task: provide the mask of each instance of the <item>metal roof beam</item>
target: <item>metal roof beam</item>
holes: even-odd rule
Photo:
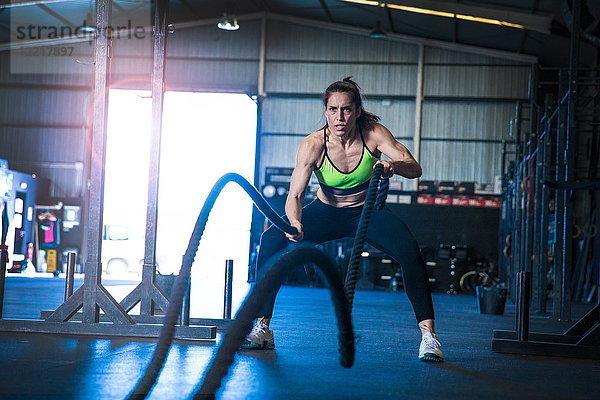
[[[72,0],[0,0],[0,9],[5,8],[11,8],[28,6],[46,4],[60,3],[74,1]]]
[[[320,3],[329,21],[330,22],[334,22],[330,11],[329,8],[326,3],[325,0],[319,0]]]
[[[390,31],[393,32],[395,31],[392,14],[390,8],[388,7],[386,7],[386,13],[388,18],[389,28],[390,26]]]
[[[37,4],[37,8],[38,7],[48,14],[60,21],[67,26],[73,29],[76,29],[76,26],[70,21],[66,19],[59,14],[55,12],[51,9],[48,7],[42,4]]]

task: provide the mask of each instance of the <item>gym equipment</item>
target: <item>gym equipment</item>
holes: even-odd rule
[[[298,231],[279,217],[255,188],[238,174],[231,173],[225,175],[216,182],[204,203],[189,241],[170,301],[165,320],[153,357],[144,375],[129,395],[128,399],[142,399],[146,397],[154,385],[162,367],[173,338],[175,326],[189,281],[192,265],[211,210],[223,187],[230,181],[239,184],[252,199],[259,210],[279,229],[285,232],[294,234]],[[285,276],[281,271],[284,264],[275,264],[268,272],[273,271],[266,283],[256,285],[238,313],[239,322],[235,321],[229,330],[227,343],[223,342],[212,364],[216,368],[207,375],[207,382],[202,392],[209,395],[215,391],[233,359],[233,355],[242,343],[244,338],[251,329],[251,322],[257,315],[260,306],[270,293],[274,294],[275,289]],[[383,165],[375,165],[367,194],[367,198],[360,217],[353,252],[355,261],[351,260],[345,290],[347,304],[342,300],[334,300],[339,321],[348,319],[351,332],[351,305],[353,301],[361,254],[372,209],[384,207],[388,184],[383,183],[381,193],[378,195]],[[336,271],[330,261],[324,261],[322,257],[313,253],[313,257],[320,261],[318,265],[330,284],[331,290],[336,291],[334,287],[336,273],[326,270]],[[352,366],[354,349],[353,344],[351,349],[342,351],[343,357],[342,366]],[[337,307],[347,307],[347,317],[341,317]],[[340,338],[344,349],[348,346],[348,340]],[[264,294],[256,294],[258,290],[267,292]],[[352,352],[352,359],[347,353]],[[220,349],[226,345],[227,350]],[[329,263],[330,267],[322,266]],[[277,284],[275,287],[267,286]]]
[[[67,301],[73,294],[74,277],[74,273],[76,265],[76,253],[70,251],[67,256],[67,264],[65,282],[65,289],[64,300]]]
[[[5,288],[6,270],[8,259],[8,247],[6,244],[6,238],[8,230],[8,220],[6,203],[3,197],[0,197],[0,320],[3,316],[3,305]],[[0,196],[2,196],[1,192]]]
[[[600,360],[600,305],[597,305],[581,319],[562,334],[534,333],[529,333],[529,307],[531,296],[531,273],[522,271],[517,274],[517,311],[515,319],[515,331],[495,330],[492,342],[492,351],[503,353],[583,358]]]
[[[225,275],[224,301],[224,306],[223,319],[230,320],[232,311],[232,296],[233,274],[233,260],[226,260]]]
[[[478,304],[478,309],[481,314],[489,314],[504,315],[505,304],[507,295],[507,289],[496,285],[492,286],[487,286],[479,285],[475,287]]]

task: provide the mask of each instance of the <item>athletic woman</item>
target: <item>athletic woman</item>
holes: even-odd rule
[[[288,241],[297,242],[304,240],[317,243],[348,237],[354,238],[373,168],[377,164],[383,164],[383,178],[389,178],[395,174],[408,178],[419,178],[422,173],[421,167],[406,147],[397,141],[386,127],[379,123],[379,117],[364,110],[359,86],[349,77],[329,85],[323,95],[326,123],[323,128],[307,136],[300,144],[285,206],[287,221],[299,231],[296,235],[285,234],[273,226],[263,233],[257,263],[257,275],[259,280],[264,274],[264,266],[269,258],[287,246]],[[373,211],[366,239],[367,243],[386,253],[401,265],[406,292],[412,305],[422,336],[418,357],[425,361],[443,361],[443,355],[434,328],[434,313],[426,269],[416,241],[407,227],[397,216],[388,210]],[[275,298],[263,308],[243,348],[274,349],[273,331],[269,329]],[[316,175],[320,185],[316,199],[303,209],[301,205],[312,173]],[[389,161],[380,159],[382,154],[390,157]]]

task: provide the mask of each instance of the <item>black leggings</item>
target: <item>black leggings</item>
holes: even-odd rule
[[[406,225],[394,214],[388,210],[374,211],[373,211],[366,238],[367,243],[386,253],[401,265],[405,289],[413,308],[418,322],[428,319],[434,319],[434,313],[431,293],[429,289],[427,272],[419,250],[419,246]],[[362,207],[338,208],[327,205],[317,199],[303,208],[302,221],[305,241],[319,243],[348,237],[353,238],[357,229]],[[290,242],[280,230],[273,226],[263,233],[257,261],[257,278],[260,279],[265,273],[264,266],[269,258],[287,246]],[[264,305],[259,316],[271,319],[275,301],[274,297],[270,302]]]

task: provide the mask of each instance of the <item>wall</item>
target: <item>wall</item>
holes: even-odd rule
[[[419,44],[389,40],[377,40],[355,34],[268,20],[266,33],[265,96],[260,106],[260,181],[265,166],[293,167],[296,148],[304,136],[323,125],[320,93],[330,82],[351,75],[365,89],[367,109],[381,116],[383,122],[410,150],[414,150],[415,118],[419,53]],[[424,66],[423,107],[420,160],[424,170],[423,179],[440,179],[491,183],[500,170],[501,140],[506,137],[509,119],[514,116],[517,101],[527,101],[530,65],[508,60],[424,46]],[[53,60],[52,70],[60,73],[32,74],[10,74],[8,53],[0,53],[0,100],[3,106],[0,112],[0,157],[8,159],[12,168],[35,173],[48,182],[44,196],[49,199],[79,198],[83,192],[87,162],[86,142],[92,80],[91,48],[86,42],[75,46],[82,62],[65,64],[63,60]],[[167,85],[168,90],[232,91],[256,94],[258,90],[261,31],[261,20],[243,21],[239,32],[223,32],[211,25],[183,28],[168,37]],[[144,40],[114,42],[112,86],[122,88],[149,88],[151,68],[151,41],[149,37]]]

